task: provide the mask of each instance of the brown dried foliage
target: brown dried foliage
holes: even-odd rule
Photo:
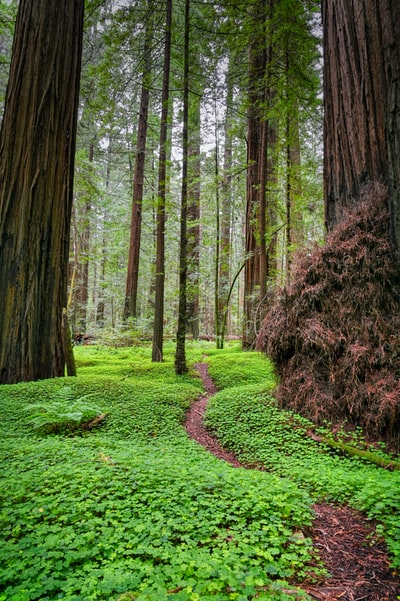
[[[368,437],[383,439],[400,448],[400,278],[393,247],[390,242],[387,191],[382,185],[374,184],[366,189],[361,200],[329,236],[325,245],[297,257],[292,286],[282,291],[279,302],[269,310],[258,337],[257,347],[273,359],[280,377],[278,396],[281,406],[292,409],[310,418],[317,424],[327,420],[334,423],[346,422],[361,426]]]

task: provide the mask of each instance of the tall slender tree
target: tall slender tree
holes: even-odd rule
[[[188,287],[187,320],[188,332],[192,334],[193,338],[197,339],[199,335],[199,288],[200,254],[200,199],[201,191],[200,187],[201,169],[201,149],[200,145],[201,125],[201,96],[196,93],[191,93],[190,98],[188,145],[188,207],[187,214],[188,220],[187,245],[188,267]]]
[[[16,22],[9,79],[0,139],[0,294],[0,383],[7,383],[59,376],[63,376],[68,353],[63,328],[63,313],[67,300],[67,274],[74,160],[83,26],[83,0],[65,0],[61,6],[56,0],[21,0]]]
[[[217,309],[218,317],[216,321],[220,326],[216,329],[217,347],[224,348],[225,331],[228,319],[229,305],[230,279],[231,270],[230,266],[231,252],[231,222],[233,198],[232,191],[232,171],[233,139],[231,128],[232,124],[233,82],[233,57],[229,56],[229,62],[226,77],[226,105],[224,121],[224,149],[223,172],[221,195],[221,226],[219,259],[218,292]]]
[[[156,257],[154,323],[152,347],[152,361],[159,362],[163,361],[164,299],[165,269],[165,234],[166,210],[167,162],[168,123],[169,105],[169,89],[171,54],[172,16],[173,0],[166,0],[166,15],[164,49],[164,59],[160,137],[159,163],[158,194],[156,222]]]
[[[187,372],[185,343],[186,339],[187,317],[187,217],[188,195],[188,135],[189,113],[189,58],[190,26],[190,0],[185,0],[184,50],[183,102],[183,125],[182,146],[183,150],[182,157],[182,179],[181,202],[180,229],[179,272],[179,302],[178,315],[177,340],[175,358],[175,371],[179,375]]]
[[[150,93],[151,71],[151,52],[153,29],[152,22],[153,0],[147,0],[147,10],[145,28],[145,38],[143,52],[143,64],[139,118],[137,130],[135,168],[133,180],[133,192],[130,239],[125,298],[124,319],[137,317],[137,298],[139,278],[140,245],[141,239],[142,212],[143,192],[145,168],[146,146]]]
[[[275,143],[274,125],[269,115],[274,93],[271,83],[272,45],[269,23],[272,17],[275,0],[259,0],[254,8],[253,20],[260,25],[251,35],[249,54],[248,137],[247,204],[246,213],[246,254],[244,304],[244,326],[242,343],[244,348],[252,347],[263,316],[262,307],[265,303],[268,272],[270,267],[266,241],[267,219],[274,219],[275,213],[270,201],[267,207],[267,184],[273,177],[273,167],[269,157]],[[271,244],[269,250],[272,255],[273,245]]]

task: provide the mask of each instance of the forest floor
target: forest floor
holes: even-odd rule
[[[313,506],[315,517],[312,528],[306,534],[312,538],[314,545],[331,576],[317,585],[305,586],[301,583],[294,583],[300,586],[314,599],[321,601],[395,601],[400,593],[400,583],[390,569],[385,544],[379,540],[374,540],[374,524],[360,513],[346,506],[339,507],[328,504],[318,504]],[[195,366],[203,382],[205,394],[192,404],[186,417],[185,428],[189,435],[216,457],[229,463],[235,467],[248,467],[241,464],[233,454],[223,449],[216,439],[209,434],[203,424],[203,417],[209,398],[217,392],[216,386],[208,373],[207,363],[199,363]]]

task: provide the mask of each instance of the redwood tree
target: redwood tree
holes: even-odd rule
[[[400,246],[400,42],[400,6],[398,0],[382,0],[382,5],[380,17],[382,44],[382,62],[385,80],[385,117],[386,147],[388,159],[388,177],[392,233],[393,240],[398,250]]]
[[[169,91],[171,52],[172,0],[167,0],[166,5],[166,24],[164,44],[164,55],[162,101],[160,132],[159,166],[158,189],[156,237],[156,263],[155,286],[155,301],[154,324],[152,346],[152,362],[159,362],[163,361],[164,297],[165,271],[165,232],[166,212],[165,208],[166,196],[167,174],[167,153],[168,131]]]
[[[392,209],[392,236],[398,247],[399,181],[400,75],[399,28],[399,7],[390,0],[323,0],[325,78],[324,82],[325,124],[325,187],[326,223],[329,233],[325,247],[317,247],[298,261],[293,281],[267,316],[257,343],[275,361],[280,381],[278,396],[283,406],[304,414],[319,424],[324,420],[361,426],[367,437],[382,438],[399,448],[400,398],[399,362],[400,352],[398,335],[400,309],[398,256],[390,242],[388,208]]]
[[[268,157],[275,145],[275,128],[268,114],[275,94],[271,82],[272,48],[268,23],[273,14],[275,0],[258,0],[254,7],[254,28],[250,42],[249,55],[249,72],[247,161],[246,242],[246,259],[244,283],[244,323],[242,344],[244,348],[251,348],[254,344],[257,331],[264,313],[263,308],[265,304],[267,288],[267,279],[270,269],[268,251],[266,244],[267,220],[270,226],[274,220],[274,210],[267,198],[267,186],[273,179],[273,171],[272,164]],[[270,255],[274,254],[270,245]]]
[[[68,351],[63,333],[63,313],[67,300],[67,274],[77,113],[82,42],[84,0],[21,0],[16,21],[9,80],[0,138],[0,297],[0,383],[8,383],[54,377],[63,375]]]
[[[125,319],[132,317],[137,318],[137,297],[139,277],[140,245],[141,241],[142,209],[146,148],[149,104],[150,98],[151,62],[152,24],[151,17],[153,9],[153,0],[147,0],[147,18],[145,28],[145,38],[143,56],[143,64],[141,96],[137,133],[135,167],[133,182],[133,193],[129,251],[126,286],[124,313]]]
[[[324,159],[325,213],[327,230],[332,230],[341,220],[345,209],[351,207],[358,201],[363,185],[369,181],[385,179],[387,172],[387,154],[385,142],[385,126],[384,103],[385,90],[381,56],[380,24],[378,6],[387,4],[388,0],[323,0],[324,70]]]
[[[185,0],[184,54],[183,95],[183,128],[182,139],[183,143],[182,170],[181,208],[180,221],[180,239],[179,262],[179,291],[178,322],[176,338],[175,367],[175,371],[177,375],[181,375],[187,372],[186,354],[185,347],[187,320],[187,274],[188,270],[187,249],[187,219],[188,197],[188,162],[189,148],[188,141],[189,105],[189,36],[190,26],[189,22],[190,14],[190,0]]]

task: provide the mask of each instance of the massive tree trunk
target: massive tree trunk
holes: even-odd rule
[[[67,301],[67,274],[74,160],[83,21],[83,0],[66,0],[61,4],[55,0],[21,0],[16,23],[11,66],[0,140],[0,383],[9,383],[60,376],[64,375],[66,355],[62,324],[63,310]]]
[[[358,201],[363,185],[369,181],[384,180],[387,174],[387,151],[385,141],[385,85],[381,51],[379,4],[386,5],[391,0],[323,0],[324,58],[324,86],[325,120],[324,124],[325,216],[327,229],[332,230],[341,219],[345,209],[352,206]]]
[[[382,63],[384,70],[386,94],[385,93],[386,146],[388,158],[388,175],[391,221],[392,237],[398,251],[400,247],[400,5],[398,0],[382,0],[382,6],[380,20],[382,31],[382,42],[383,54]]]

